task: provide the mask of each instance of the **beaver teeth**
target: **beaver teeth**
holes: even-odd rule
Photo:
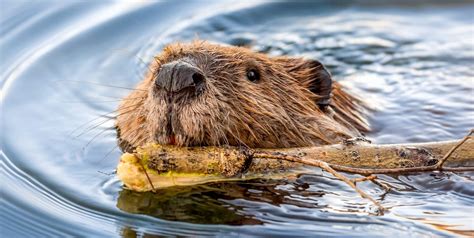
[[[172,133],[169,137],[169,144],[172,145],[176,145],[176,136],[173,134]]]

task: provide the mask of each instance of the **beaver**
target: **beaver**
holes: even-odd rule
[[[136,147],[150,142],[183,146],[218,146],[227,145],[254,148],[271,148],[311,146],[338,143],[345,139],[360,136],[362,132],[369,131],[369,126],[365,119],[365,107],[361,100],[345,91],[341,85],[333,80],[328,70],[318,60],[281,56],[271,56],[253,51],[248,48],[215,44],[204,41],[194,41],[189,43],[174,43],[166,46],[161,53],[156,56],[150,66],[150,70],[145,77],[130,94],[123,99],[118,108],[116,122],[119,145],[123,151],[133,151]]]

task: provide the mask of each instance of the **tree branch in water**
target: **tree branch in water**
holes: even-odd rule
[[[370,144],[364,141],[351,140],[340,144],[327,146],[300,148],[262,149],[245,149],[233,147],[180,147],[150,144],[138,149],[134,154],[125,153],[122,157],[117,169],[117,174],[128,189],[139,191],[153,191],[157,188],[179,185],[188,185],[215,181],[248,179],[255,178],[281,178],[293,174],[308,172],[308,168],[303,165],[315,166],[327,171],[353,188],[363,197],[368,199],[376,205],[381,212],[385,209],[382,205],[361,190],[357,188],[356,182],[371,181],[388,190],[388,186],[377,181],[373,174],[394,174],[433,171],[474,171],[474,143],[472,139],[473,129],[469,134],[460,141],[450,141],[427,143],[379,145]],[[348,172],[369,176],[364,178],[350,179],[338,172]]]

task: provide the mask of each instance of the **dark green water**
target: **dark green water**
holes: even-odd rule
[[[127,94],[129,90],[98,85],[91,82],[132,88],[140,80],[147,67],[139,58],[147,62],[168,42],[187,41],[198,38],[226,44],[243,45],[274,55],[301,55],[318,59],[327,65],[336,79],[373,104],[376,110],[370,117],[374,130],[369,136],[376,143],[418,142],[461,138],[474,124],[474,3],[453,1],[367,1],[261,2],[257,1],[231,2],[100,2],[8,1],[0,0],[0,69],[2,90],[1,123],[2,204],[0,208],[1,237],[103,236],[108,237],[147,237],[155,235],[234,236],[348,236],[427,237],[472,235],[474,228],[474,173],[430,173],[399,176],[381,176],[381,180],[395,187],[389,194],[369,182],[360,186],[391,210],[383,216],[370,215],[373,205],[344,184],[321,170],[315,169],[314,173],[301,175],[294,181],[262,180],[208,184],[190,187],[162,189],[156,194],[125,191],[115,175],[108,175],[116,166],[120,152],[116,147],[113,120],[102,117],[90,126],[80,125],[116,109],[119,99]]]

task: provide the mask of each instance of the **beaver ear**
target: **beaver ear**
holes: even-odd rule
[[[275,60],[280,63],[287,72],[289,74],[304,86],[310,90],[310,91],[319,96],[316,102],[321,109],[325,109],[330,103],[332,87],[332,77],[330,73],[323,64],[316,60],[310,59],[280,57]]]

